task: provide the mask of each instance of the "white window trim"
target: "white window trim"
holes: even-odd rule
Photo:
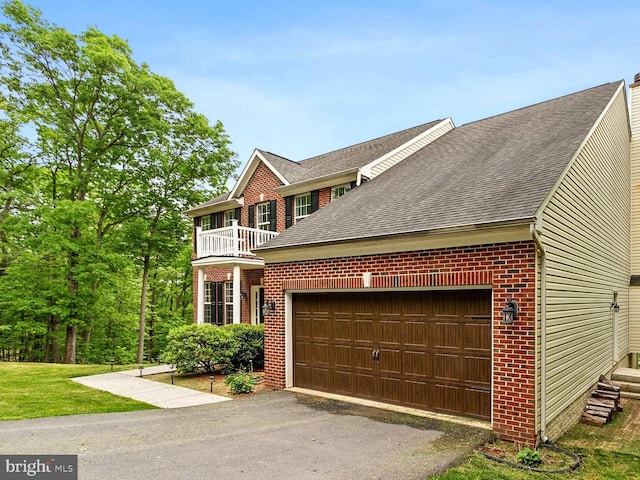
[[[296,222],[303,219],[307,217],[311,214],[311,192],[305,194],[294,196],[294,217]],[[301,205],[308,209],[308,213],[301,215],[298,214],[299,208],[298,203],[298,199],[302,199],[304,197],[308,198],[308,203]]]
[[[263,202],[265,203],[260,203],[256,205],[256,228],[263,230],[270,230],[271,217],[270,204],[269,202]],[[264,209],[263,216],[266,216],[267,221],[260,221],[261,215],[261,209]]]
[[[343,184],[331,188],[331,201],[333,201],[340,197],[346,193],[351,189],[351,185],[349,184]],[[339,195],[336,195],[336,191],[343,189],[345,190]]]

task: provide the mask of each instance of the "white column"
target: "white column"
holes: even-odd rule
[[[233,270],[233,323],[241,323],[241,283],[240,278],[241,270],[239,265],[234,265]]]
[[[240,240],[238,220],[233,218],[232,223],[232,227],[233,249],[233,255],[237,257],[240,251]],[[235,285],[234,283],[234,294],[235,296]],[[235,272],[235,266],[234,268],[234,274]],[[234,277],[234,281],[235,283],[235,275]],[[234,307],[234,313],[235,311],[235,305]]]
[[[204,268],[202,267],[197,267],[198,274],[197,283],[197,324],[203,324],[204,322]]]

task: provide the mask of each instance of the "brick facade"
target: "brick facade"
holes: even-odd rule
[[[266,319],[265,342],[265,374],[268,385],[275,388],[285,388],[285,295],[287,290],[299,291],[320,289],[331,291],[364,289],[361,273],[372,272],[371,288],[419,288],[476,286],[491,286],[493,294],[493,326],[492,419],[493,429],[498,437],[533,446],[537,441],[535,403],[535,247],[533,242],[518,242],[465,248],[451,248],[434,250],[271,264],[265,265],[265,297],[277,301],[276,311]],[[514,325],[507,326],[502,323],[501,312],[507,297],[512,297],[518,302],[519,310],[518,319]]]

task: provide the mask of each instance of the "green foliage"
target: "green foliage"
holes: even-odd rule
[[[167,336],[167,346],[162,355],[162,361],[174,365],[180,373],[197,371],[212,372],[216,370],[226,373],[248,367],[252,359],[254,366],[262,366],[264,362],[264,328],[260,326],[242,325],[232,325],[221,327],[209,324],[199,325],[191,324],[172,329]]]
[[[254,369],[264,367],[264,325],[235,324],[222,327],[231,330],[234,344],[234,353],[231,359],[231,364],[234,369],[241,369],[248,370],[252,365]]]
[[[244,372],[238,372],[238,373],[226,376],[225,382],[229,387],[232,392],[236,394],[246,394],[251,393],[256,382],[252,376],[248,373]]]
[[[169,79],[153,73],[148,65],[136,63],[126,40],[104,34],[92,27],[76,35],[46,21],[41,12],[16,0],[2,3],[3,23],[0,28],[0,327],[0,359],[63,361],[69,363],[106,360],[113,357],[128,361],[136,345],[149,356],[156,356],[170,327],[183,324],[191,319],[190,224],[181,213],[187,208],[221,192],[237,165],[221,122],[209,123]],[[26,331],[26,323],[38,327]]]
[[[517,462],[526,465],[530,467],[536,467],[542,463],[542,458],[539,452],[536,450],[527,447],[520,450],[517,455]]]

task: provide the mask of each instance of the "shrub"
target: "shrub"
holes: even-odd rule
[[[201,371],[210,373],[216,370],[226,373],[236,370],[247,369],[252,361],[254,368],[261,368],[264,364],[264,326],[243,324],[220,327],[208,324],[200,325],[191,324],[172,329],[167,336],[167,345],[162,355],[162,361],[174,365],[179,373]]]
[[[208,324],[200,325],[191,324],[179,327],[171,330],[167,337],[167,346],[162,356],[164,362],[174,365],[179,373],[196,371],[201,370],[208,373],[213,372],[216,368],[224,372],[230,371],[235,350],[231,332],[227,329]]]
[[[233,393],[238,394],[247,393],[251,393],[253,389],[253,385],[256,383],[254,379],[250,374],[243,372],[239,372],[235,374],[227,376],[225,382]]]
[[[254,368],[262,368],[264,365],[264,325],[235,324],[222,327],[231,331],[234,345],[234,352],[231,359],[231,365],[234,370],[247,370],[252,362]]]
[[[517,456],[517,462],[521,463],[530,467],[536,467],[542,463],[542,459],[540,453],[536,450],[527,447],[520,450]]]

